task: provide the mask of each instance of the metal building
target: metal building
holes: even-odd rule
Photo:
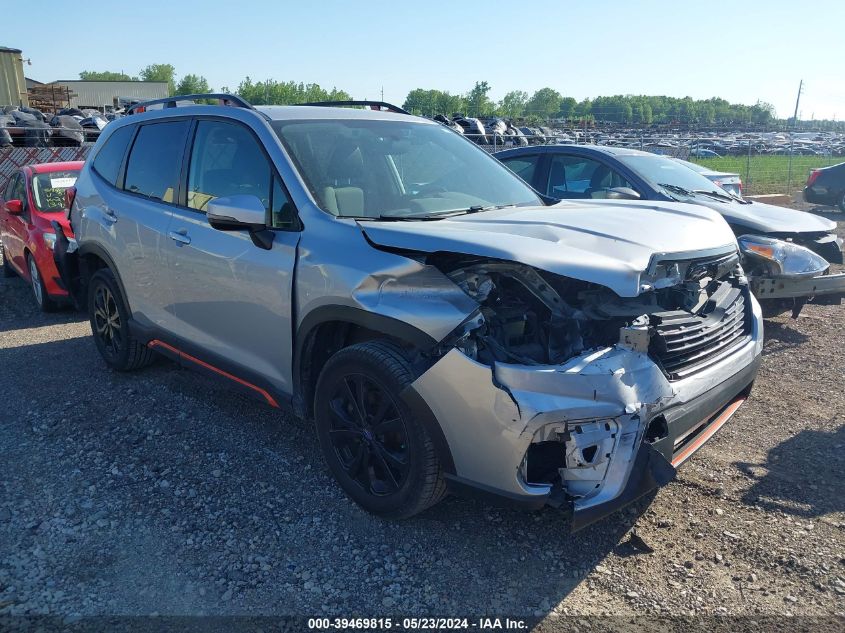
[[[28,105],[26,85],[23,70],[22,50],[0,46],[0,105]]]
[[[168,82],[128,81],[96,81],[74,80],[58,80],[45,85],[53,85],[69,88],[72,93],[70,106],[80,108],[101,108],[105,106],[112,107],[116,98],[127,97],[143,100],[149,100],[168,97]]]

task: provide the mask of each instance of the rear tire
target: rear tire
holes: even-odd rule
[[[113,273],[107,267],[97,271],[91,278],[88,285],[88,309],[93,337],[98,350],[109,367],[117,371],[132,371],[150,364],[155,358],[155,353],[131,334],[129,327],[129,312]]]
[[[402,519],[417,514],[438,502],[445,494],[445,484],[432,441],[423,425],[399,396],[402,390],[414,381],[415,376],[401,348],[385,341],[371,341],[344,348],[329,359],[319,377],[316,388],[314,408],[317,433],[324,456],[331,472],[345,493],[367,511],[386,518]]]
[[[840,211],[844,213],[845,213],[845,191],[843,191],[839,197],[839,201],[837,205]]]
[[[30,277],[30,283],[35,301],[40,310],[47,313],[54,312],[57,308],[56,302],[52,299],[48,295],[40,272],[32,255],[28,253],[26,255],[26,261]]]

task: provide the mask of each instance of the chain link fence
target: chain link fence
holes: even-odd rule
[[[20,148],[12,147],[0,148],[0,195],[6,190],[9,180],[20,167],[31,164],[53,162],[78,161],[85,159],[93,145],[84,145],[80,147],[31,148]]]

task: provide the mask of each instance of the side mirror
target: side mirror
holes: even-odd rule
[[[631,188],[627,187],[616,187],[608,190],[606,197],[608,199],[637,200],[641,198],[640,194]]]
[[[8,212],[13,215],[19,215],[23,212],[22,201],[19,199],[14,199],[12,200],[8,200],[5,205]]]
[[[259,247],[270,250],[275,233],[266,227],[266,210],[259,197],[249,194],[236,195],[219,197],[207,202],[207,218],[210,225],[217,230],[226,231],[247,230],[254,244]]]
[[[65,203],[65,208],[70,211],[77,192],[76,187],[69,187],[65,190],[64,197]]]
[[[253,195],[245,194],[219,197],[207,202],[207,220],[212,227],[223,231],[247,229],[252,230],[263,230],[266,226],[266,211],[263,204],[259,198]]]

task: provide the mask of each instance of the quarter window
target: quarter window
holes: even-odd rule
[[[272,197],[272,212],[269,219],[268,225],[277,228],[289,230],[295,230],[298,225],[297,218],[294,207],[280,181],[279,178],[274,178],[274,183]]]
[[[533,155],[531,156],[521,156],[503,160],[504,164],[527,183],[531,184],[533,179],[539,158],[539,155]]]
[[[106,140],[104,145],[98,152],[92,164],[93,168],[100,176],[113,185],[117,186],[117,182],[121,165],[129,143],[135,130],[135,125],[129,125],[118,129]]]
[[[267,159],[255,138],[246,128],[238,124],[219,121],[200,121],[197,125],[191,156],[188,179],[187,205],[191,208],[204,213],[209,202],[217,197],[237,195],[254,195],[262,201],[271,221],[283,217],[282,201],[271,213],[271,169]]]
[[[125,177],[124,190],[168,203],[174,203],[178,183],[186,132],[189,125],[188,120],[182,120],[142,125],[130,152]]]

